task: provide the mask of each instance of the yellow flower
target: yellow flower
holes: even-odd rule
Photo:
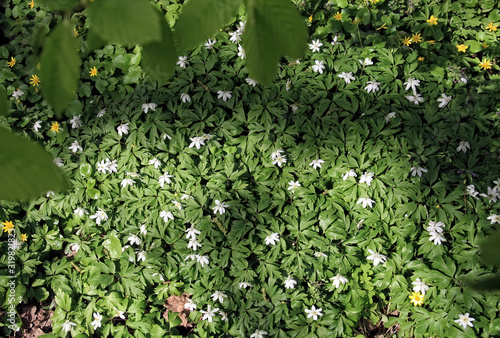
[[[35,5],[34,0],[33,0],[29,3],[28,4],[31,9],[33,9]]]
[[[487,69],[491,69],[492,64],[491,61],[491,60],[486,59],[482,59],[484,60],[480,63],[479,64],[481,68],[481,69],[485,70]]]
[[[376,30],[387,29],[388,29],[387,25],[385,22],[384,24],[377,28]]]
[[[7,63],[10,68],[12,68],[16,63],[16,59],[13,57],[10,58],[12,59],[8,62]]]
[[[334,16],[334,19],[337,21],[342,21],[342,16],[343,14],[338,11]]]
[[[497,26],[492,24],[494,23],[492,22],[490,22],[487,28],[486,26],[486,30],[487,29],[490,31],[497,31]]]
[[[437,25],[438,18],[437,18],[432,15],[431,16],[427,21],[428,24],[432,26],[433,25]]]
[[[422,38],[420,33],[415,33],[414,35],[413,33],[412,39],[411,37],[412,42],[417,43],[422,41]]]
[[[424,61],[425,58],[421,56],[419,58],[418,56],[418,61]]]
[[[21,241],[27,241],[27,235],[25,234],[21,234]]]
[[[353,20],[352,24],[357,24],[361,23],[362,20],[360,19],[356,19],[354,20]]]
[[[463,44],[459,45],[456,45],[457,48],[459,52],[461,52],[465,53],[468,47],[469,46],[467,46]]]
[[[51,126],[50,131],[52,131],[56,133],[59,132],[60,127],[58,123],[59,122],[53,122]]]
[[[313,16],[314,15],[310,15],[309,19],[308,17],[309,22],[312,22]]]
[[[412,39],[409,37],[405,37],[403,40],[403,44],[407,46],[408,46],[412,43],[413,43]]]
[[[380,0],[368,0],[373,4],[377,4]]]
[[[90,76],[92,76],[92,77],[97,75],[97,71],[96,67],[92,67],[94,68],[91,68],[89,74],[90,72]]]
[[[32,75],[31,79],[30,84],[32,84],[34,88],[35,87],[38,86],[41,81],[36,74],[34,75]]]
[[[36,68],[39,69],[40,69],[40,63],[37,63],[37,64]]]
[[[4,221],[6,222],[1,223],[5,226],[2,228],[4,232],[8,232],[10,234],[14,228],[14,226],[12,222],[13,221]]]
[[[74,28],[74,34],[75,38],[78,36],[78,32],[76,28]]]
[[[413,292],[411,296],[408,297],[411,299],[411,303],[415,304],[413,305],[415,306],[419,306],[423,305],[425,296],[423,295],[419,292]]]
[[[434,40],[428,40],[427,42],[432,45],[433,45],[437,42]]]
[[[482,47],[486,49],[487,48],[490,46],[488,44],[484,42],[483,44],[482,42]]]

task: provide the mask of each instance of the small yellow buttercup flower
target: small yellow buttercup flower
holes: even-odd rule
[[[309,19],[308,17],[309,22],[312,22],[313,16],[314,15],[310,15]]]
[[[60,127],[58,123],[59,122],[53,122],[51,126],[50,131],[52,131],[56,133],[59,132]]]
[[[482,47],[486,49],[487,48],[490,46],[488,44],[484,42],[483,44],[482,42]]]
[[[459,44],[461,45],[456,45],[457,48],[459,52],[461,52],[465,53],[468,47],[469,46],[467,46],[464,44]]]
[[[403,40],[403,44],[407,46],[408,46],[414,42],[412,41],[411,37],[405,37]]]
[[[32,9],[33,9],[35,5],[34,0],[33,0],[29,3],[28,4],[31,10]]]
[[[490,31],[497,31],[497,26],[492,23],[494,22],[490,22],[488,26],[485,28],[488,29]]]
[[[21,234],[21,241],[27,241],[27,235],[25,234]]]
[[[352,24],[357,24],[361,23],[362,20],[360,19],[356,19],[352,21]]]
[[[8,232],[10,234],[14,228],[14,226],[12,222],[13,221],[4,221],[6,222],[1,223],[5,226],[2,228],[4,232]]]
[[[419,306],[423,305],[425,296],[423,295],[419,292],[413,292],[411,296],[408,297],[411,299],[411,303],[415,304],[413,305],[415,306]]]
[[[427,21],[428,24],[432,26],[433,25],[437,25],[438,18],[437,18],[432,15],[431,16]]]
[[[98,68],[95,67],[91,68],[89,74],[90,72],[90,76],[92,76],[92,77],[97,75],[97,69]]]
[[[343,14],[338,11],[334,16],[334,19],[337,21],[342,21],[342,16]]]
[[[34,75],[32,75],[30,83],[34,87],[38,86],[41,81],[36,74]]]
[[[418,43],[422,41],[421,33],[415,33],[411,38],[411,39],[413,43]]]
[[[434,40],[428,40],[427,42],[432,45],[433,45],[437,42]]]
[[[480,63],[479,64],[481,68],[481,69],[485,70],[487,69],[491,69],[492,64],[491,61],[491,60],[486,59],[482,59],[484,60]]]
[[[420,56],[419,58],[418,56],[418,61],[423,61],[426,59],[422,56]]]
[[[10,68],[12,68],[16,63],[16,59],[13,57],[10,58],[12,59],[8,62],[7,63]]]

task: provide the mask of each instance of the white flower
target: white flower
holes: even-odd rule
[[[321,159],[318,159],[314,160],[308,165],[313,166],[314,169],[321,168],[321,164],[325,162],[325,161]]]
[[[48,199],[50,196],[54,196],[56,194],[52,191],[47,191],[46,196]]]
[[[256,330],[251,336],[250,334],[250,338],[264,338],[264,336],[268,334],[268,332],[263,330]]]
[[[405,90],[409,90],[411,88],[414,94],[416,95],[416,87],[420,86],[420,81],[412,78],[410,78],[404,83],[405,87],[406,85]]]
[[[42,121],[40,120],[39,120],[35,122],[33,126],[33,129],[36,131],[34,132],[38,132],[41,127],[41,125]]]
[[[158,169],[161,165],[161,163],[156,157],[152,159],[148,162],[149,165],[153,165],[155,169]]]
[[[396,117],[396,113],[395,112],[391,112],[385,116],[385,120],[387,123],[391,121],[390,120]]]
[[[91,324],[92,325],[94,330],[95,330],[99,327],[101,327],[102,315],[98,312],[93,314],[94,320]]]
[[[60,158],[56,158],[52,161],[59,167],[64,167],[64,164],[62,159]]]
[[[162,135],[163,140],[166,140],[168,138],[170,141],[172,138],[172,137],[165,133],[163,134]]]
[[[446,242],[446,240],[441,234],[437,232],[432,231],[428,233],[430,234],[430,236],[429,241],[433,241],[434,243],[434,245],[440,245],[443,243],[441,242]]]
[[[147,114],[149,110],[155,111],[157,106],[157,104],[153,103],[144,103],[142,106],[143,111]]]
[[[371,209],[373,203],[375,203],[375,201],[369,198],[359,198],[357,202],[357,204],[362,204],[363,208],[366,208],[368,205]]]
[[[417,176],[422,177],[422,174],[428,172],[428,170],[424,168],[419,166],[414,166],[416,167],[411,167],[411,175],[414,176],[419,175]]]
[[[18,89],[13,92],[12,97],[16,98],[14,99],[19,99],[20,96],[24,95],[24,92],[22,90]]]
[[[168,222],[170,220],[168,219],[174,220],[174,217],[172,213],[168,211],[169,212],[165,211],[163,211],[160,213],[160,217],[163,218],[164,222]]]
[[[282,164],[287,162],[286,158],[283,156],[280,155],[276,157],[272,162],[273,165],[276,165],[277,164],[280,168]]]
[[[230,37],[230,41],[234,43],[237,43],[241,41],[241,32],[237,31],[233,32],[231,32],[229,33]]]
[[[143,223],[140,227],[140,234],[145,235],[147,234],[146,225],[144,224]]]
[[[468,327],[467,326],[473,327],[472,321],[476,321],[474,320],[476,319],[469,317],[469,313],[464,314],[466,315],[459,315],[459,319],[457,320],[455,320],[455,322],[462,326],[464,329]]]
[[[128,128],[129,123],[126,123],[122,124],[117,127],[117,131],[120,136],[128,134],[129,130],[129,126]]]
[[[106,163],[109,173],[114,172],[116,173],[117,171],[117,160],[110,161],[107,157],[106,162]]]
[[[203,268],[206,263],[208,265],[209,264],[209,260],[208,256],[204,256],[196,255],[195,257],[198,263],[200,263]]]
[[[250,85],[254,87],[258,84],[258,82],[251,78],[246,78],[246,82]]]
[[[293,289],[296,283],[297,285],[297,282],[290,276],[288,276],[284,282],[285,286],[285,288],[289,289]]]
[[[313,318],[313,320],[317,320],[318,318],[319,317],[323,315],[321,312],[323,310],[320,308],[316,309],[314,305],[313,305],[309,311],[309,309],[305,309],[305,311],[307,314],[307,318]]]
[[[185,229],[186,237],[187,239],[191,239],[189,238],[196,239],[197,234],[200,234],[200,231],[194,228],[194,225],[190,225],[192,226],[186,230]]]
[[[317,40],[313,40],[311,44],[309,44],[309,48],[313,51],[311,52],[318,52],[320,51],[320,47],[323,46],[323,45],[318,38]]]
[[[459,145],[456,149],[457,152],[463,151],[462,152],[466,153],[469,148],[470,150],[470,146],[469,142],[465,141],[461,141],[460,140]]]
[[[298,109],[298,104],[296,103],[292,103],[294,104],[290,104],[290,107],[293,113],[294,112]]]
[[[348,179],[350,177],[357,177],[357,175],[353,169],[346,171],[346,173],[342,175],[342,177],[344,181]]]
[[[77,207],[74,211],[74,215],[78,217],[82,217],[86,214],[88,214],[88,213],[85,209],[81,207]]]
[[[220,311],[221,319],[222,321],[226,321],[226,322],[228,321],[227,312],[221,311]]]
[[[451,101],[452,97],[447,95],[443,93],[441,98],[438,98],[437,100],[440,104],[439,103],[439,108],[443,108],[444,107]]]
[[[141,251],[137,253],[137,261],[145,261],[146,259],[146,253],[145,251]]]
[[[363,175],[361,175],[359,183],[365,183],[369,186],[371,186],[371,183],[373,179],[374,173],[370,172],[368,173],[364,172]]]
[[[187,249],[192,248],[195,252],[199,246],[201,249],[202,245],[195,239],[197,238],[192,238],[188,243]]]
[[[321,252],[315,252],[313,255],[318,258],[326,258],[329,257],[325,254]]]
[[[368,260],[372,260],[374,265],[375,266],[376,266],[380,263],[384,264],[387,259],[388,258],[384,255],[376,253],[373,251],[369,249],[368,250],[371,255],[367,257]]]
[[[125,319],[126,317],[124,315],[125,312],[117,309],[118,308],[114,307],[113,310],[115,310],[115,317],[120,317],[118,318]]]
[[[245,59],[246,56],[245,51],[241,45],[238,45],[238,55],[242,60]]]
[[[208,39],[208,41],[204,44],[207,50],[209,50],[213,49],[213,48],[217,41],[216,39],[212,40],[213,39]]]
[[[295,189],[301,187],[300,183],[297,181],[294,182],[292,179],[288,184],[289,184],[288,190],[291,190],[293,194],[295,191]]]
[[[80,146],[78,141],[74,141],[69,148],[73,153],[75,153],[79,151],[83,151],[83,148]]]
[[[492,215],[488,217],[486,218],[491,221],[491,224],[498,223],[500,224],[500,215],[492,214],[494,215]]]
[[[122,180],[120,184],[124,188],[129,185],[131,186],[135,184],[135,181],[129,178],[126,178]]]
[[[272,234],[266,237],[265,240],[265,244],[268,245],[276,245],[276,242],[279,242],[279,234],[277,233],[272,233]]]
[[[189,255],[187,255],[185,259],[186,260],[191,259],[189,260],[193,260],[198,259],[199,255],[191,254]]]
[[[405,96],[406,99],[411,102],[415,104],[416,105],[420,105],[418,104],[425,101],[425,100],[420,94],[416,93],[413,94],[415,95],[411,95]]]
[[[218,211],[221,215],[225,213],[225,208],[229,208],[229,205],[221,201],[217,200],[215,200],[215,202],[216,206],[211,209],[213,209],[215,214],[217,214]]]
[[[320,72],[318,73],[323,74],[323,70],[325,69],[324,62],[324,60],[315,60],[315,65],[312,66],[314,72]]]
[[[165,183],[170,184],[172,183],[170,179],[174,175],[169,175],[169,172],[165,172],[164,174],[159,177],[159,181],[160,187],[164,188],[163,187]]]
[[[182,206],[180,202],[173,200],[172,201],[172,202],[177,209],[182,210]]]
[[[182,68],[186,68],[189,64],[189,62],[187,60],[187,56],[179,56],[178,59],[179,60],[175,63],[178,65]]]
[[[430,222],[429,220],[429,227],[426,228],[427,231],[432,232],[442,233],[443,231],[443,227],[445,227],[445,224],[442,222],[435,222],[431,220]]]
[[[335,35],[331,43],[333,46],[338,45],[342,44],[336,40],[338,40],[338,36],[336,35]]]
[[[217,300],[222,304],[224,300],[224,298],[227,298],[227,295],[224,293],[219,291],[215,291],[211,296],[213,300],[213,301],[217,301]]]
[[[187,199],[191,199],[193,198],[189,195],[185,194],[183,194],[180,199],[182,200]]]
[[[132,235],[131,234],[127,240],[129,243],[130,241],[130,245],[135,245],[133,244],[139,245],[143,242],[141,240],[137,235],[133,234]]]
[[[202,310],[200,311],[203,315],[202,320],[207,320],[208,322],[212,322],[213,320],[213,316],[218,312],[219,308],[217,308],[211,309],[211,306],[209,304],[207,307],[207,311]]]
[[[381,90],[379,88],[380,83],[376,81],[368,81],[366,82],[367,86],[363,88],[369,93],[373,91],[374,92]]]
[[[190,299],[188,299],[188,302],[184,304],[184,309],[188,309],[192,312],[193,311],[197,308],[197,304],[195,303]]]
[[[362,64],[360,65],[366,66],[373,65],[373,63],[371,59],[369,58],[365,58],[365,60],[360,60],[358,61]]]
[[[200,137],[204,140],[202,141],[205,141],[210,140],[213,136],[214,135],[209,134],[205,134]]]
[[[79,251],[80,247],[81,246],[77,243],[74,243],[70,244],[70,248],[72,252],[73,250],[76,254]]]
[[[482,197],[488,197],[490,203],[492,202],[496,203],[498,198],[500,197],[500,191],[498,190],[496,186],[492,188],[488,186],[487,189],[487,194],[484,193],[478,194]]]
[[[66,320],[65,323],[62,324],[62,330],[67,333],[68,332],[70,332],[72,326],[76,326],[76,324],[77,323],[71,322],[68,320]]]
[[[194,137],[189,139],[193,142],[190,143],[189,148],[196,147],[198,149],[200,149],[202,145],[205,145],[203,137]]]
[[[191,98],[189,94],[187,93],[181,93],[180,96],[180,98],[183,103],[190,102],[191,102]]]
[[[232,97],[232,91],[224,91],[220,90],[217,93],[218,95],[217,99],[221,99],[225,102],[229,99],[233,98]]]
[[[412,285],[414,285],[413,290],[415,292],[420,292],[424,295],[429,288],[430,287],[426,285],[426,283],[421,281],[420,278],[417,278],[416,281],[412,282]]]
[[[74,129],[81,127],[82,125],[81,115],[75,115],[70,121],[73,130]]]
[[[244,282],[240,282],[242,283],[239,283],[238,287],[241,288],[246,289],[247,287],[251,287],[252,285],[250,283]]]
[[[480,193],[476,191],[475,186],[471,184],[466,187],[466,193],[471,196],[477,198],[476,196]]]
[[[344,79],[345,83],[348,84],[352,81],[356,80],[355,79],[352,72],[347,72],[349,73],[343,72],[342,73],[337,75],[339,77],[343,79]]]
[[[347,278],[344,277],[339,274],[337,274],[337,275],[329,279],[332,280],[332,285],[337,288],[341,287],[340,286],[340,282],[341,283],[345,285],[348,281]]]
[[[103,117],[106,113],[106,109],[103,109],[99,111],[97,115],[98,119],[99,118]]]
[[[108,218],[107,214],[100,208],[98,208],[98,210],[95,214],[90,216],[91,219],[95,219],[96,220],[96,224],[99,225],[102,221],[106,221]]]
[[[290,91],[292,82],[291,79],[288,79],[285,86],[286,90],[286,91]]]
[[[280,156],[284,156],[286,155],[281,155],[284,151],[280,149],[279,149],[275,151],[271,154],[271,159],[273,159],[273,160]]]

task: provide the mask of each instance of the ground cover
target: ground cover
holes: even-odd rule
[[[36,304],[43,329],[56,336],[159,337],[189,335],[194,337],[235,336],[351,337],[378,334],[403,337],[491,337],[499,334],[499,294],[474,291],[470,282],[499,271],[480,259],[479,243],[498,229],[500,192],[498,68],[496,61],[500,13],[497,2],[453,1],[294,2],[309,28],[310,42],[302,59],[282,58],[274,84],[264,87],[249,77],[241,37],[247,19],[244,12],[204,44],[178,58],[175,75],[162,86],[142,71],[142,48],[110,44],[94,51],[88,49],[86,11],[73,13],[74,33],[83,62],[80,82],[73,101],[60,119],[41,96],[36,37],[47,35],[62,14],[44,10],[35,3],[15,0],[3,3],[2,25],[8,42],[0,47],[1,80],[13,109],[8,116],[0,116],[0,125],[40,143],[70,179],[70,191],[48,193],[28,202],[0,202],[0,218],[3,222],[2,253],[13,251],[16,263],[12,279],[8,253],[1,256],[0,302],[4,311],[0,324],[3,334],[26,335],[31,328],[21,320],[35,317],[25,305]],[[155,1],[173,27],[182,8],[182,1]],[[19,303],[13,324],[9,322],[10,284]],[[46,324],[45,313],[51,313],[52,328]],[[17,238],[9,245],[10,232]]]

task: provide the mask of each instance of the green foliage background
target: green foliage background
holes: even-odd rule
[[[238,57],[238,47],[228,36],[247,20],[242,46],[250,50],[254,31],[274,32],[271,26],[252,25],[244,9],[233,10],[219,21],[229,24],[211,36],[217,41],[212,49],[194,45],[208,37],[197,37],[185,44],[188,68],[155,68],[160,57],[168,59],[171,67],[177,59],[160,47],[181,39],[174,27],[181,24],[183,4],[176,1],[153,1],[152,16],[161,11],[169,27],[159,19],[154,31],[162,30],[161,40],[132,41],[133,45],[99,45],[98,28],[90,24],[91,7],[61,21],[65,13],[14,0],[6,2],[3,17],[11,43],[0,47],[1,85],[5,88],[13,111],[0,118],[0,125],[40,143],[55,158],[60,159],[73,187],[68,192],[44,195],[30,202],[0,202],[0,219],[14,221],[17,235],[27,233],[28,239],[16,253],[19,266],[17,292],[24,302],[48,300],[55,306],[53,334],[64,336],[62,325],[67,319],[77,324],[70,333],[136,337],[179,335],[179,319],[165,320],[163,303],[168,296],[188,293],[199,308],[189,316],[195,324],[191,336],[248,336],[259,328],[274,336],[353,336],[363,333],[358,322],[363,318],[384,323],[387,335],[397,322],[399,336],[488,337],[499,335],[498,294],[484,294],[466,287],[466,281],[499,272],[497,267],[485,266],[479,261],[479,243],[499,226],[486,218],[499,212],[497,200],[465,193],[471,183],[483,194],[499,180],[498,65],[483,71],[478,63],[498,55],[498,32],[485,29],[490,22],[500,24],[500,15],[497,2],[422,1],[409,4],[405,2],[294,2],[309,28],[310,40],[320,39],[323,45],[317,53],[308,49],[304,57],[280,45],[278,33],[258,49],[266,51],[264,58],[279,61],[278,68],[264,68],[264,81],[271,82],[273,70],[279,75],[268,87],[248,85],[249,70],[260,65]],[[82,71],[73,97],[59,119],[54,112],[64,110],[44,101],[38,89],[29,85],[32,74],[41,74],[41,91],[48,97],[72,85],[60,83],[61,88],[44,87],[52,68],[38,70],[38,38],[45,37],[45,47],[53,36],[68,39],[72,23],[77,31],[78,57]],[[416,277],[430,285],[423,307],[414,307],[408,299]],[[418,91],[426,101],[417,106],[408,101],[404,83],[411,77],[420,80]],[[445,242],[434,246],[426,229],[430,221],[443,221]],[[192,223],[199,231],[199,250],[188,249],[185,231]],[[200,320],[208,305],[227,312],[228,319]],[[453,321],[466,312],[475,319],[473,328],[464,329]],[[375,266],[367,259],[369,249],[388,257],[386,264]],[[98,162],[117,160],[117,173],[98,172]],[[288,161],[280,167],[272,164],[271,154],[281,148]],[[6,305],[7,270],[1,272],[0,303]],[[189,147],[194,136],[213,135],[200,149]],[[324,314],[315,322],[303,312],[315,304]],[[404,47],[402,38],[420,33],[424,41]],[[230,204],[224,215],[214,214],[215,199]],[[329,279],[339,273],[349,282],[336,289]],[[94,331],[91,324],[95,311],[104,315],[102,326]],[[102,208],[109,219],[99,224],[89,217]],[[192,253],[209,257],[209,264],[204,266],[188,258]],[[380,81],[380,90],[369,93],[364,89],[367,81]],[[281,234],[278,245],[265,245],[265,238],[273,233]],[[375,173],[371,186],[358,181],[364,172]],[[356,201],[367,196],[375,201],[373,208],[364,208]],[[323,60],[326,68],[322,75],[313,71],[315,60]],[[160,187],[158,177],[168,171],[173,182]],[[229,295],[222,304],[210,297],[217,290]],[[298,282],[294,289],[285,289],[284,280],[290,275]],[[84,126],[72,129],[70,119],[80,114]],[[348,84],[337,75],[349,71],[357,78]],[[437,100],[444,93],[453,99],[441,109]],[[124,44],[132,42],[117,34],[105,38]],[[420,177],[411,175],[413,166],[429,169]],[[232,91],[232,98],[226,101],[218,98],[218,91]],[[466,154],[456,150],[462,140],[471,143]],[[126,122],[131,130],[121,137],[116,128]],[[175,219],[166,222],[159,216],[162,211],[170,211]],[[126,321],[116,319],[114,307],[126,312]],[[129,245],[130,235],[140,236],[141,245]],[[315,158],[326,161],[316,170],[309,165]],[[83,206],[89,213],[78,218],[73,210]],[[288,188],[291,180],[302,184],[293,194]],[[56,119],[62,127],[58,133],[48,130]],[[358,176],[343,180],[342,175],[352,168]],[[425,22],[431,15],[440,18],[436,27]],[[132,177],[136,184],[122,188],[121,181]],[[157,103],[156,108],[145,113],[142,104]],[[271,7],[261,22],[268,23],[273,19]],[[75,152],[68,148],[76,141],[84,150]],[[457,43],[469,46],[466,53],[457,52]],[[148,163],[155,157],[162,163],[159,169]],[[17,100],[11,96],[18,87],[24,94]],[[182,93],[190,94],[191,102],[181,102]],[[362,66],[364,58],[372,58],[374,65]],[[138,261],[138,252],[146,252],[146,261]],[[240,282],[250,282],[251,288],[238,288]],[[6,66],[11,57],[17,58],[13,68]],[[34,122],[41,121],[41,130],[33,131]],[[69,247],[76,242],[81,248],[75,253]],[[0,245],[7,252],[6,233]],[[10,332],[3,318],[3,334]],[[160,76],[150,77],[142,71],[147,70]],[[172,201],[181,202],[182,210],[177,209]],[[343,22],[332,17],[341,12]],[[284,59],[275,51],[293,56]],[[148,234],[139,234],[144,223]],[[88,74],[93,66],[98,76]],[[385,120],[392,111],[396,117]]]

